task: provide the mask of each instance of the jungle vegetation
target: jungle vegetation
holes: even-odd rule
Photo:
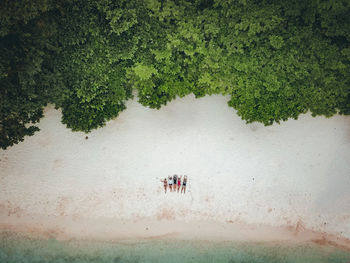
[[[291,0],[285,1],[269,0],[1,0],[0,8],[0,146],[4,149],[23,140],[24,136],[33,134],[39,128],[35,125],[43,116],[43,108],[49,103],[62,110],[62,122],[74,131],[88,132],[103,125],[126,108],[124,103],[132,97],[135,89],[139,103],[145,106],[158,109],[175,98],[193,94],[197,97],[214,94],[222,94],[230,97],[228,105],[236,109],[239,116],[248,122],[260,122],[267,125],[293,118],[310,111],[313,116],[322,115],[329,117],[335,114],[350,114],[350,0]]]

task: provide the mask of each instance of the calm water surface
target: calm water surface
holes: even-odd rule
[[[309,243],[294,245],[283,243],[276,244],[266,243],[248,243],[226,242],[198,241],[162,240],[152,241],[132,241],[118,242],[60,241],[53,239],[45,240],[9,235],[2,235],[0,238],[0,262],[16,263],[25,262],[52,262],[63,263],[68,262],[72,263],[85,262],[109,262],[113,263],[122,262],[211,262],[246,263],[284,262],[293,263],[330,263],[334,262],[345,263],[350,262],[350,251],[343,250],[338,248],[313,244]]]

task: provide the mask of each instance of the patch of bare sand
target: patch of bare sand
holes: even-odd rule
[[[0,217],[1,231],[26,232],[35,235],[65,239],[96,239],[100,240],[182,238],[187,239],[273,241],[293,240],[297,242],[307,240],[326,245],[338,244],[349,248],[346,238],[350,238],[350,182],[349,117],[338,116],[328,119],[321,117],[313,118],[309,115],[302,115],[297,122],[293,120],[268,127],[258,124],[246,125],[226,103],[228,99],[219,95],[197,99],[189,96],[170,103],[158,111],[145,108],[135,101],[129,101],[127,110],[121,113],[117,119],[109,122],[105,127],[91,132],[86,140],[85,133],[73,133],[62,125],[60,112],[48,107],[45,112],[45,117],[39,124],[41,131],[5,151],[0,151]],[[189,178],[186,195],[171,193],[164,194],[160,178],[174,173],[187,174]]]
[[[8,233],[19,235],[28,235],[32,237],[45,239],[54,238],[58,240],[81,240],[111,242],[116,242],[130,240],[151,240],[164,239],[187,240],[233,241],[246,242],[279,242],[295,244],[308,242],[312,242],[319,245],[332,246],[344,249],[350,251],[350,240],[340,235],[335,235],[314,231],[306,228],[300,220],[294,225],[273,226],[258,224],[248,224],[244,222],[235,220],[229,220],[223,223],[215,221],[183,221],[174,219],[172,215],[172,211],[163,210],[156,218],[140,218],[133,220],[124,220],[109,218],[90,219],[78,217],[60,216],[51,217],[40,215],[36,216],[23,214],[17,215],[14,213],[2,213],[0,216],[0,234]]]

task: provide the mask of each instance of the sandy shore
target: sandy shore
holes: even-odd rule
[[[124,220],[105,218],[94,219],[82,218],[73,218],[65,216],[51,217],[47,217],[43,216],[39,217],[27,216],[10,216],[1,218],[0,231],[0,235],[19,235],[30,236],[34,238],[51,239],[62,241],[81,240],[103,242],[115,242],[149,240],[193,240],[217,242],[261,242],[272,243],[276,242],[290,244],[314,243],[318,245],[327,245],[350,251],[350,240],[341,236],[330,234],[323,232],[318,232],[307,229],[301,224],[294,226],[279,226],[281,227],[253,224],[249,225],[244,223],[230,222],[221,223],[216,221],[192,221],[186,222],[179,220],[156,220],[150,219]]]
[[[145,108],[134,101],[127,102],[128,108],[115,120],[109,122],[106,127],[92,132],[86,140],[84,133],[73,133],[60,123],[60,113],[49,106],[40,125],[41,131],[18,145],[0,153],[0,231],[9,230],[56,237],[64,239],[76,238],[114,239],[133,238],[159,238],[163,237],[240,240],[312,240],[326,244],[335,243],[349,248],[350,227],[350,117],[338,116],[329,119],[304,115],[299,119],[268,127],[258,124],[245,124],[226,103],[227,97],[213,96],[196,100],[191,96],[175,101],[158,111]],[[188,192],[184,195],[174,193],[164,194],[160,178],[173,173],[189,175]]]

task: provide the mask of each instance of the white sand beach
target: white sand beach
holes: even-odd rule
[[[88,134],[72,132],[60,122],[61,114],[51,106],[46,108],[44,117],[39,124],[41,131],[5,151],[0,151],[0,230],[10,230],[44,234],[64,239],[76,238],[120,239],[127,238],[159,238],[163,237],[241,240],[331,240],[350,248],[350,116],[320,117],[313,118],[308,114],[300,116],[299,120],[292,120],[266,127],[261,124],[246,124],[227,104],[227,98],[222,96],[210,96],[199,99],[189,96],[174,101],[159,110],[148,109],[135,101],[128,101],[126,110],[105,126]],[[165,194],[160,179],[171,174],[189,175],[187,194],[169,192]]]

